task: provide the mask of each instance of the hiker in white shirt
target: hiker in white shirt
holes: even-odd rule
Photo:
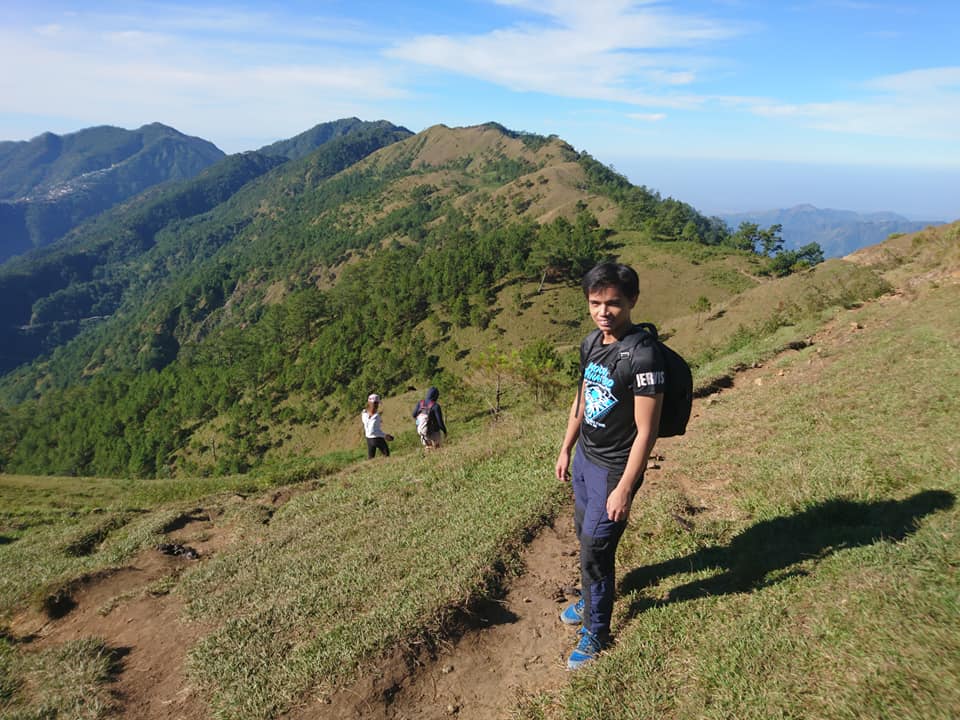
[[[378,394],[373,393],[368,396],[366,408],[362,412],[361,418],[367,445],[368,459],[373,459],[378,449],[385,456],[389,456],[390,452],[386,441],[393,441],[393,436],[383,431],[382,426],[382,416],[380,411],[381,399]]]

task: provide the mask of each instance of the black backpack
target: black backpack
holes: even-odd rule
[[[624,354],[620,357],[629,357],[628,351],[653,343],[661,355],[666,377],[665,389],[658,430],[658,437],[671,437],[685,434],[692,407],[693,387],[692,372],[687,362],[675,351],[659,340],[656,327],[651,323],[641,323],[634,326],[635,331],[627,335],[620,341]],[[597,330],[587,337],[586,345],[589,351],[602,334]],[[617,362],[613,372],[618,372],[621,367],[628,367]],[[630,377],[620,377],[623,383],[629,385]]]

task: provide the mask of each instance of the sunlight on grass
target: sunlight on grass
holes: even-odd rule
[[[957,573],[960,478],[954,398],[960,396],[960,291],[952,286],[932,289],[921,301],[907,305],[875,304],[850,311],[849,322],[837,323],[831,354],[795,353],[766,374],[765,382],[725,396],[708,408],[694,433],[671,447],[666,473],[699,498],[684,500],[669,482],[648,493],[622,545],[617,647],[555,697],[530,702],[525,717],[710,718],[949,718],[960,704],[960,634],[960,578]],[[695,529],[688,531],[670,519],[669,513],[685,516]]]
[[[333,681],[346,677],[357,664],[396,644],[438,631],[447,613],[489,593],[526,531],[556,514],[564,488],[550,474],[559,415],[546,424],[528,417],[522,425],[505,418],[493,428],[436,453],[369,463],[314,492],[297,497],[278,512],[258,542],[217,556],[186,578],[183,588],[191,617],[223,624],[190,653],[191,672],[210,693],[219,717],[270,717],[311,687],[328,688]]]
[[[780,301],[772,286],[754,286],[749,313],[732,306],[704,332],[697,383],[746,367],[751,375],[699,406],[689,435],[661,442],[662,465],[639,495],[618,558],[619,597],[613,621],[618,643],[594,665],[570,677],[569,687],[522,702],[515,713],[521,718],[897,718],[946,720],[960,704],[960,579],[957,569],[960,472],[955,399],[960,396],[960,292],[955,284],[915,289],[909,303],[893,296],[862,304],[885,286],[874,271],[835,264],[794,281],[792,301]],[[551,475],[566,408],[532,409],[517,398],[496,423],[479,410],[463,420],[443,451],[427,455],[415,446],[409,427],[392,458],[358,462],[353,448],[321,458],[281,460],[250,475],[176,480],[125,480],[0,476],[0,603],[4,619],[90,573],[127,563],[187,514],[214,509],[233,542],[156,587],[185,601],[185,620],[211,629],[187,654],[190,678],[218,718],[279,717],[309,694],[323,696],[396,648],[441,641],[458,611],[500,592],[531,532],[556,516],[568,493]],[[26,651],[6,633],[0,638],[0,717],[104,717],[110,713],[110,649],[94,638],[42,652]],[[693,317],[677,323],[677,342],[697,337]],[[817,335],[816,344],[782,353],[785,345]],[[706,253],[697,262],[722,266],[723,258]],[[636,247],[660,263],[667,251]]]

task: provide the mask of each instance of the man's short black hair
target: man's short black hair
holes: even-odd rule
[[[639,295],[639,279],[637,273],[629,266],[617,263],[605,262],[597,265],[585,274],[582,283],[584,295],[588,297],[590,293],[609,287],[616,287],[628,298],[634,301]]]

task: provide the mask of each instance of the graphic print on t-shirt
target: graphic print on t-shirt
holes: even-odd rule
[[[611,390],[615,382],[610,376],[609,370],[604,366],[591,362],[584,371],[585,388],[584,421],[592,427],[606,427],[600,421],[619,402]]]

